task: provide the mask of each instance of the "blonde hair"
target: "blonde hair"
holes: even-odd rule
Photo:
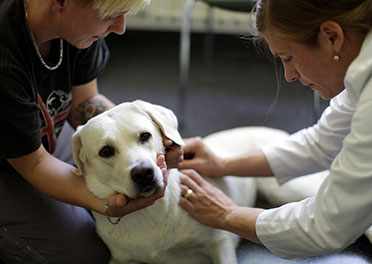
[[[110,16],[112,16],[119,13],[126,12],[133,14],[134,14],[147,5],[150,4],[151,0],[77,0],[79,1],[84,5],[93,4],[92,7],[99,11],[100,17],[103,18]]]
[[[253,18],[253,29],[251,32],[256,40],[263,41],[262,34],[267,30],[269,30],[277,35],[287,39],[307,44],[312,44],[316,43],[318,31],[322,23],[329,20],[337,22],[345,31],[350,30],[356,31],[365,34],[372,29],[372,0],[311,0],[258,0],[254,9]]]

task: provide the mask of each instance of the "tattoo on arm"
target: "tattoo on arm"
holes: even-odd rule
[[[109,106],[102,100],[98,98],[94,98],[85,101],[79,104],[76,110],[76,121],[81,124],[85,124],[89,119],[109,109]]]

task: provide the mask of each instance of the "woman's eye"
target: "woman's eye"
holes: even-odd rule
[[[109,158],[115,155],[115,149],[111,146],[104,146],[99,152],[99,156],[100,156],[104,158]]]
[[[151,137],[151,134],[147,132],[144,132],[140,134],[140,142],[143,143],[147,142]]]

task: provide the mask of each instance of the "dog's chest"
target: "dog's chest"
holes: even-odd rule
[[[101,230],[102,226],[98,225],[98,232],[110,250],[113,258],[125,263],[125,261],[134,260],[145,263],[161,264],[174,263],[184,263],[179,260],[188,260],[188,263],[212,263],[209,256],[204,252],[213,236],[202,231],[206,230],[196,230],[189,226],[185,229],[181,222],[182,227],[169,228],[166,222],[164,224],[152,229],[146,228],[134,228],[130,229],[125,225],[118,230],[113,225],[108,226],[109,230]],[[137,221],[138,225],[141,226],[141,221]],[[108,219],[102,219],[104,222]]]
[[[100,235],[109,248],[113,256],[117,254],[122,255],[122,252],[127,252],[128,257],[145,262],[156,263],[165,263],[163,259],[168,259],[173,256],[181,256],[187,253],[186,259],[192,257],[205,258],[205,254],[196,253],[209,242],[202,240],[209,240],[215,231],[210,228],[206,228],[191,218],[178,204],[180,193],[178,171],[171,170],[170,172],[166,195],[152,206],[125,216],[118,225],[113,225],[108,222],[105,216],[99,215],[95,215],[98,234]],[[155,262],[154,260],[160,260]]]

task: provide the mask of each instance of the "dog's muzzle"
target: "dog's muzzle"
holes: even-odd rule
[[[151,163],[146,161],[142,161],[132,168],[130,174],[131,174],[131,178],[136,185],[138,192],[139,196],[148,196],[152,194],[155,190],[160,189],[160,187],[157,181],[156,177],[156,173]]]

